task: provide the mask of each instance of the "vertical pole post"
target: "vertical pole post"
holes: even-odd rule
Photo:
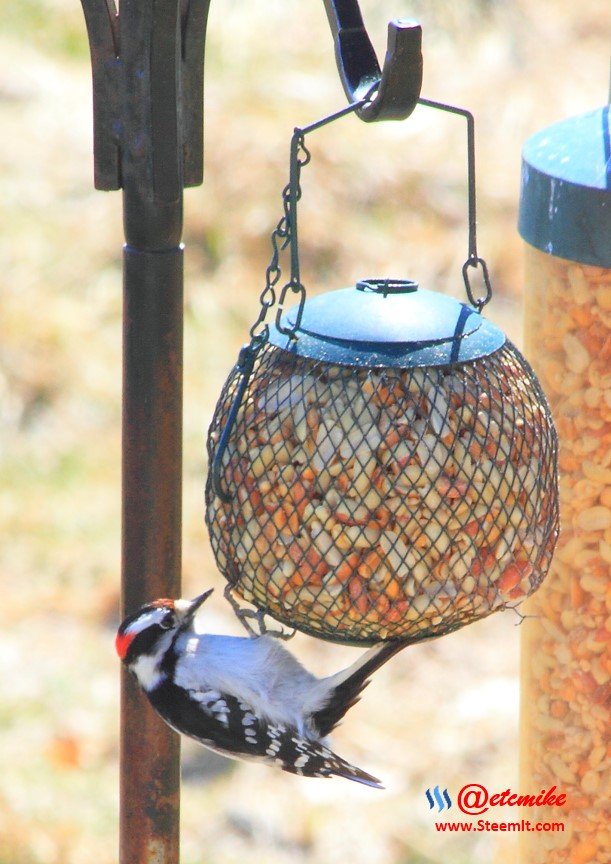
[[[124,282],[122,469],[122,603],[124,615],[158,596],[181,596],[183,252],[180,242],[182,231],[182,168],[178,123],[179,0],[155,0],[147,5],[135,0],[123,0],[120,9],[120,40],[123,74],[124,123],[128,145],[122,155],[122,177],[125,244],[123,264]],[[123,672],[121,693],[120,864],[179,864],[180,738],[150,710],[132,677]]]
[[[177,247],[151,252],[126,245],[124,255],[123,474],[122,567],[122,610],[134,610],[145,602],[160,596],[180,597],[181,530],[182,351],[182,249]],[[149,707],[132,677],[123,668],[121,685],[120,864],[179,864],[179,736],[167,727]]]
[[[182,230],[183,186],[202,183],[203,77],[204,43],[209,0],[121,0],[120,13],[112,0],[82,0],[90,44],[93,75],[95,181],[96,189],[123,189],[124,234],[123,283],[124,290],[122,456],[122,616],[155,598],[181,596],[181,570],[183,318],[183,263]],[[151,709],[131,677],[123,670],[121,684],[120,777],[120,864],[179,864],[180,739]]]

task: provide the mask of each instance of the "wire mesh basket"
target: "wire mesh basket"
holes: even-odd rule
[[[240,596],[286,624],[328,639],[366,643],[395,638],[419,639],[448,632],[521,600],[537,588],[548,569],[558,530],[557,498],[541,478],[555,475],[556,441],[546,401],[526,361],[509,342],[493,355],[458,366],[368,369],[333,365],[293,355],[267,344],[258,357],[223,457],[223,482],[237,493],[228,503],[215,494],[210,477],[206,489],[207,521],[218,566]],[[211,462],[230,411],[240,375],[234,372],[224,387],[210,429],[208,445]]]
[[[233,593],[284,624],[323,638],[359,645],[394,639],[409,642],[440,635],[518,603],[538,587],[550,564],[558,532],[557,439],[546,399],[529,364],[498,328],[480,314],[491,293],[487,267],[476,251],[472,119],[469,114],[469,256],[462,270],[470,306],[420,287],[411,280],[372,279],[307,300],[299,276],[296,207],[301,194],[298,174],[311,157],[304,144],[305,130],[296,129],[291,146],[291,179],[283,194],[285,213],[272,236],[273,254],[257,322],[221,394],[208,434],[209,473],[206,489],[206,519],[215,558]],[[274,304],[280,252],[291,243],[291,276],[281,292],[274,326],[263,325],[268,308]],[[469,280],[468,268],[481,268],[486,296],[474,299]],[[298,304],[284,312],[284,304],[288,295],[297,295]],[[339,114],[308,127],[313,130]]]

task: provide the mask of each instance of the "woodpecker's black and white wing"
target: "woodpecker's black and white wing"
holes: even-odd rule
[[[310,777],[325,777],[338,776],[378,788],[383,788],[379,780],[344,760],[323,744],[300,735],[296,727],[281,723],[275,723],[256,716],[252,708],[237,697],[217,690],[187,690],[174,684],[170,678],[165,678],[148,696],[154,708],[171,727],[213,750],[235,758],[254,759],[274,764],[288,772]]]

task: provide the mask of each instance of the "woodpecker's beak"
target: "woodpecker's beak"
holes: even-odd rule
[[[193,599],[187,609],[181,622],[181,629],[188,627],[190,625],[198,610],[213,592],[214,589],[210,589]]]

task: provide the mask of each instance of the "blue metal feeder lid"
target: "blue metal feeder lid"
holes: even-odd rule
[[[555,256],[586,264],[607,268],[611,268],[611,138],[609,105],[546,127],[528,139],[523,149],[521,196],[518,227],[521,236],[534,247]]]
[[[409,367],[451,365],[468,362],[491,354],[503,346],[506,338],[503,332],[472,307],[440,293],[421,289],[412,280],[370,279],[357,282],[355,287],[331,291],[305,301],[300,324],[293,334],[281,332],[283,328],[294,330],[299,306],[292,307],[281,316],[280,328],[270,325],[269,341],[274,345],[297,355],[334,364],[367,367]]]

